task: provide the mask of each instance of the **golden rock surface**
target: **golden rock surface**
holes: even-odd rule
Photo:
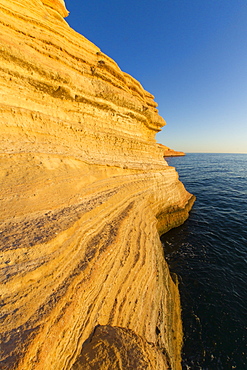
[[[158,147],[162,150],[162,153],[164,157],[172,157],[181,156],[185,156],[185,153],[180,151],[176,151],[162,144],[158,143]]]
[[[178,285],[171,279],[158,234],[182,223],[187,217],[194,198],[186,191],[174,168],[168,167],[155,140],[155,135],[166,122],[159,116],[152,96],[134,79],[121,71],[115,62],[101,52],[99,48],[71,29],[63,18],[67,13],[63,0],[0,0],[0,107],[1,113],[0,134],[0,239],[1,319],[0,323],[1,343],[0,369],[37,370],[98,369],[181,369],[180,358],[182,334]]]

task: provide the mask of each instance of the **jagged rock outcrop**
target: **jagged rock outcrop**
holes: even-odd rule
[[[164,124],[151,95],[134,79],[121,71],[115,62],[102,53],[99,48],[71,29],[63,18],[68,13],[62,0],[0,0],[0,107],[1,113],[0,134],[0,238],[1,320],[0,324],[1,342],[1,369],[37,370],[88,369],[180,369],[180,352],[182,340],[182,331],[178,288],[171,278],[163,255],[159,234],[183,222],[188,216],[193,200],[180,181],[174,168],[168,167],[155,141],[155,135]]]
[[[157,144],[158,146],[161,150],[164,157],[169,157],[184,156],[185,154],[185,153],[180,151],[176,151],[162,144],[159,143]]]

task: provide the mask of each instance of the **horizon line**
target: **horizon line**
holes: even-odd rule
[[[247,154],[247,152],[199,152],[195,151],[191,152],[186,151],[186,152],[184,150],[185,155],[186,153],[188,154]]]

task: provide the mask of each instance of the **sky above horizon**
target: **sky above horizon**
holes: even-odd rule
[[[66,20],[71,27],[94,43],[106,54],[116,61],[120,68],[138,80],[144,88],[155,96],[160,114],[168,123],[156,137],[157,141],[174,149],[186,152],[202,152],[247,153],[247,0],[241,0],[123,0],[114,1],[90,0],[65,0],[70,15]]]

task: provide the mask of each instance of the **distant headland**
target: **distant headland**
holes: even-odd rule
[[[162,144],[159,143],[157,144],[159,148],[163,151],[163,156],[166,157],[183,156],[185,156],[185,153],[180,151],[176,151]]]

